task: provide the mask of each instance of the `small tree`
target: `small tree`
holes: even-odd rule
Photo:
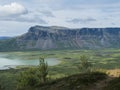
[[[81,72],[90,72],[92,64],[89,62],[89,58],[87,56],[83,55],[81,56],[80,57],[80,65],[78,67]]]
[[[39,60],[38,70],[38,74],[37,74],[39,79],[41,83],[45,83],[47,80],[48,70],[48,66],[47,61],[46,63],[43,57],[40,57]]]
[[[39,60],[39,64],[37,68],[31,68],[26,71],[21,72],[18,79],[18,83],[17,87],[18,89],[22,89],[31,87],[35,87],[46,82],[47,80],[48,70],[48,66],[47,62],[45,62],[44,58],[41,57]]]

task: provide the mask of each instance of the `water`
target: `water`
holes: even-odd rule
[[[39,64],[39,60],[24,60],[16,59],[12,59],[4,57],[3,53],[2,56],[0,53],[0,70],[12,68],[15,68],[16,66],[27,65],[27,66],[30,65],[38,65]],[[60,61],[55,58],[46,58],[45,61],[47,61],[48,65],[51,66],[56,65],[60,63]]]

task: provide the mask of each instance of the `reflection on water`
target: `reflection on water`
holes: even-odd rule
[[[6,58],[2,55],[0,55],[0,69],[6,69],[13,68],[20,65],[38,65],[39,64],[39,60],[27,60],[13,59]],[[48,58],[44,60],[47,61],[48,65],[50,66],[55,65],[59,63],[61,63],[55,58]]]

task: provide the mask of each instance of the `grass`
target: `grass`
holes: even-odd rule
[[[120,77],[116,78],[110,81],[107,86],[106,86],[104,90],[120,90]]]
[[[3,89],[4,90],[15,90],[17,81],[16,82],[17,78],[17,77],[19,73],[18,72],[22,71],[20,70],[18,71],[14,69],[15,70],[11,69],[10,70],[6,70],[0,71],[0,84]]]
[[[102,65],[104,69],[105,68],[109,69],[110,67],[112,68],[116,67],[114,68],[119,67],[120,69],[120,67],[118,64],[117,66],[117,62],[119,65],[120,61],[120,50],[118,49],[111,49],[109,50],[61,50],[45,51],[33,51],[17,52],[5,52],[3,53],[2,51],[2,54],[6,54],[7,59],[8,58],[15,59],[17,58],[25,60],[36,59],[37,59],[41,56],[45,56],[47,58],[57,58],[65,63],[61,63],[62,65],[65,64],[75,64],[79,62],[80,56],[80,55],[84,55],[84,54],[88,56],[89,56],[90,60],[90,62],[97,64],[94,66],[98,66],[98,68],[100,64],[100,68]]]
[[[120,53],[120,49],[107,49],[103,50],[58,50],[42,51],[31,51],[19,52],[21,51],[17,52],[1,52],[0,54],[4,54],[6,58],[17,59],[30,60],[39,59],[40,56],[44,56],[46,58],[56,58],[61,61],[61,63],[52,67],[48,67],[50,68],[49,72],[50,70],[50,75],[61,74],[69,75],[74,74],[79,72],[78,68],[77,70],[77,65],[79,65],[80,61],[80,59],[79,61],[81,55],[86,55],[90,58],[90,62],[92,63],[94,68],[107,69],[111,69],[120,68],[120,57],[119,59]]]
[[[38,88],[37,90],[88,90],[88,89],[91,85],[92,84],[96,83],[97,82],[105,79],[107,75],[104,73],[97,72],[93,72],[91,73],[77,74],[69,76],[55,80],[51,82],[46,83],[46,84],[39,87]]]
[[[61,61],[61,63],[57,65],[53,66],[49,66],[49,77],[50,77],[55,80],[56,79],[64,77],[71,75],[80,73],[79,68],[78,70],[77,65],[79,65],[80,61],[80,59],[79,61],[81,55],[86,55],[90,58],[90,62],[93,64],[93,68],[97,69],[101,69],[106,70],[120,68],[120,49],[105,49],[103,50],[58,50],[40,51],[27,51],[21,52],[23,51],[13,52],[0,52],[0,55],[4,55],[3,57],[14,59],[18,59],[29,60],[39,59],[40,56],[44,56],[46,58],[56,58]],[[6,88],[3,90],[15,90],[16,83],[16,79],[19,73],[20,72],[26,69],[22,68],[20,69],[15,69],[17,70],[12,69],[3,71],[0,71],[0,83],[2,83],[2,87]]]

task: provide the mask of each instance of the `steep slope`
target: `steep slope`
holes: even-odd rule
[[[72,29],[64,27],[50,26],[52,27],[37,26],[33,26],[35,27],[31,27],[28,32],[24,34],[19,37],[13,38],[15,39],[14,42],[15,46],[17,46],[17,49],[21,50],[28,49],[40,49],[44,50],[49,49],[66,49],[71,48],[69,49],[85,48],[89,49],[100,48],[119,48],[120,46],[120,28],[88,28],[76,29]],[[2,48],[2,45],[0,45],[0,48]],[[12,44],[11,46],[13,46]]]
[[[36,88],[34,86],[33,88],[31,87],[27,88],[29,87],[22,88],[22,90],[95,90],[91,88],[94,87],[96,83],[99,83],[101,81],[106,80],[107,76],[105,73],[97,72],[93,72],[91,73],[77,74],[73,75],[58,79],[54,80],[51,81],[44,84],[42,84]]]

